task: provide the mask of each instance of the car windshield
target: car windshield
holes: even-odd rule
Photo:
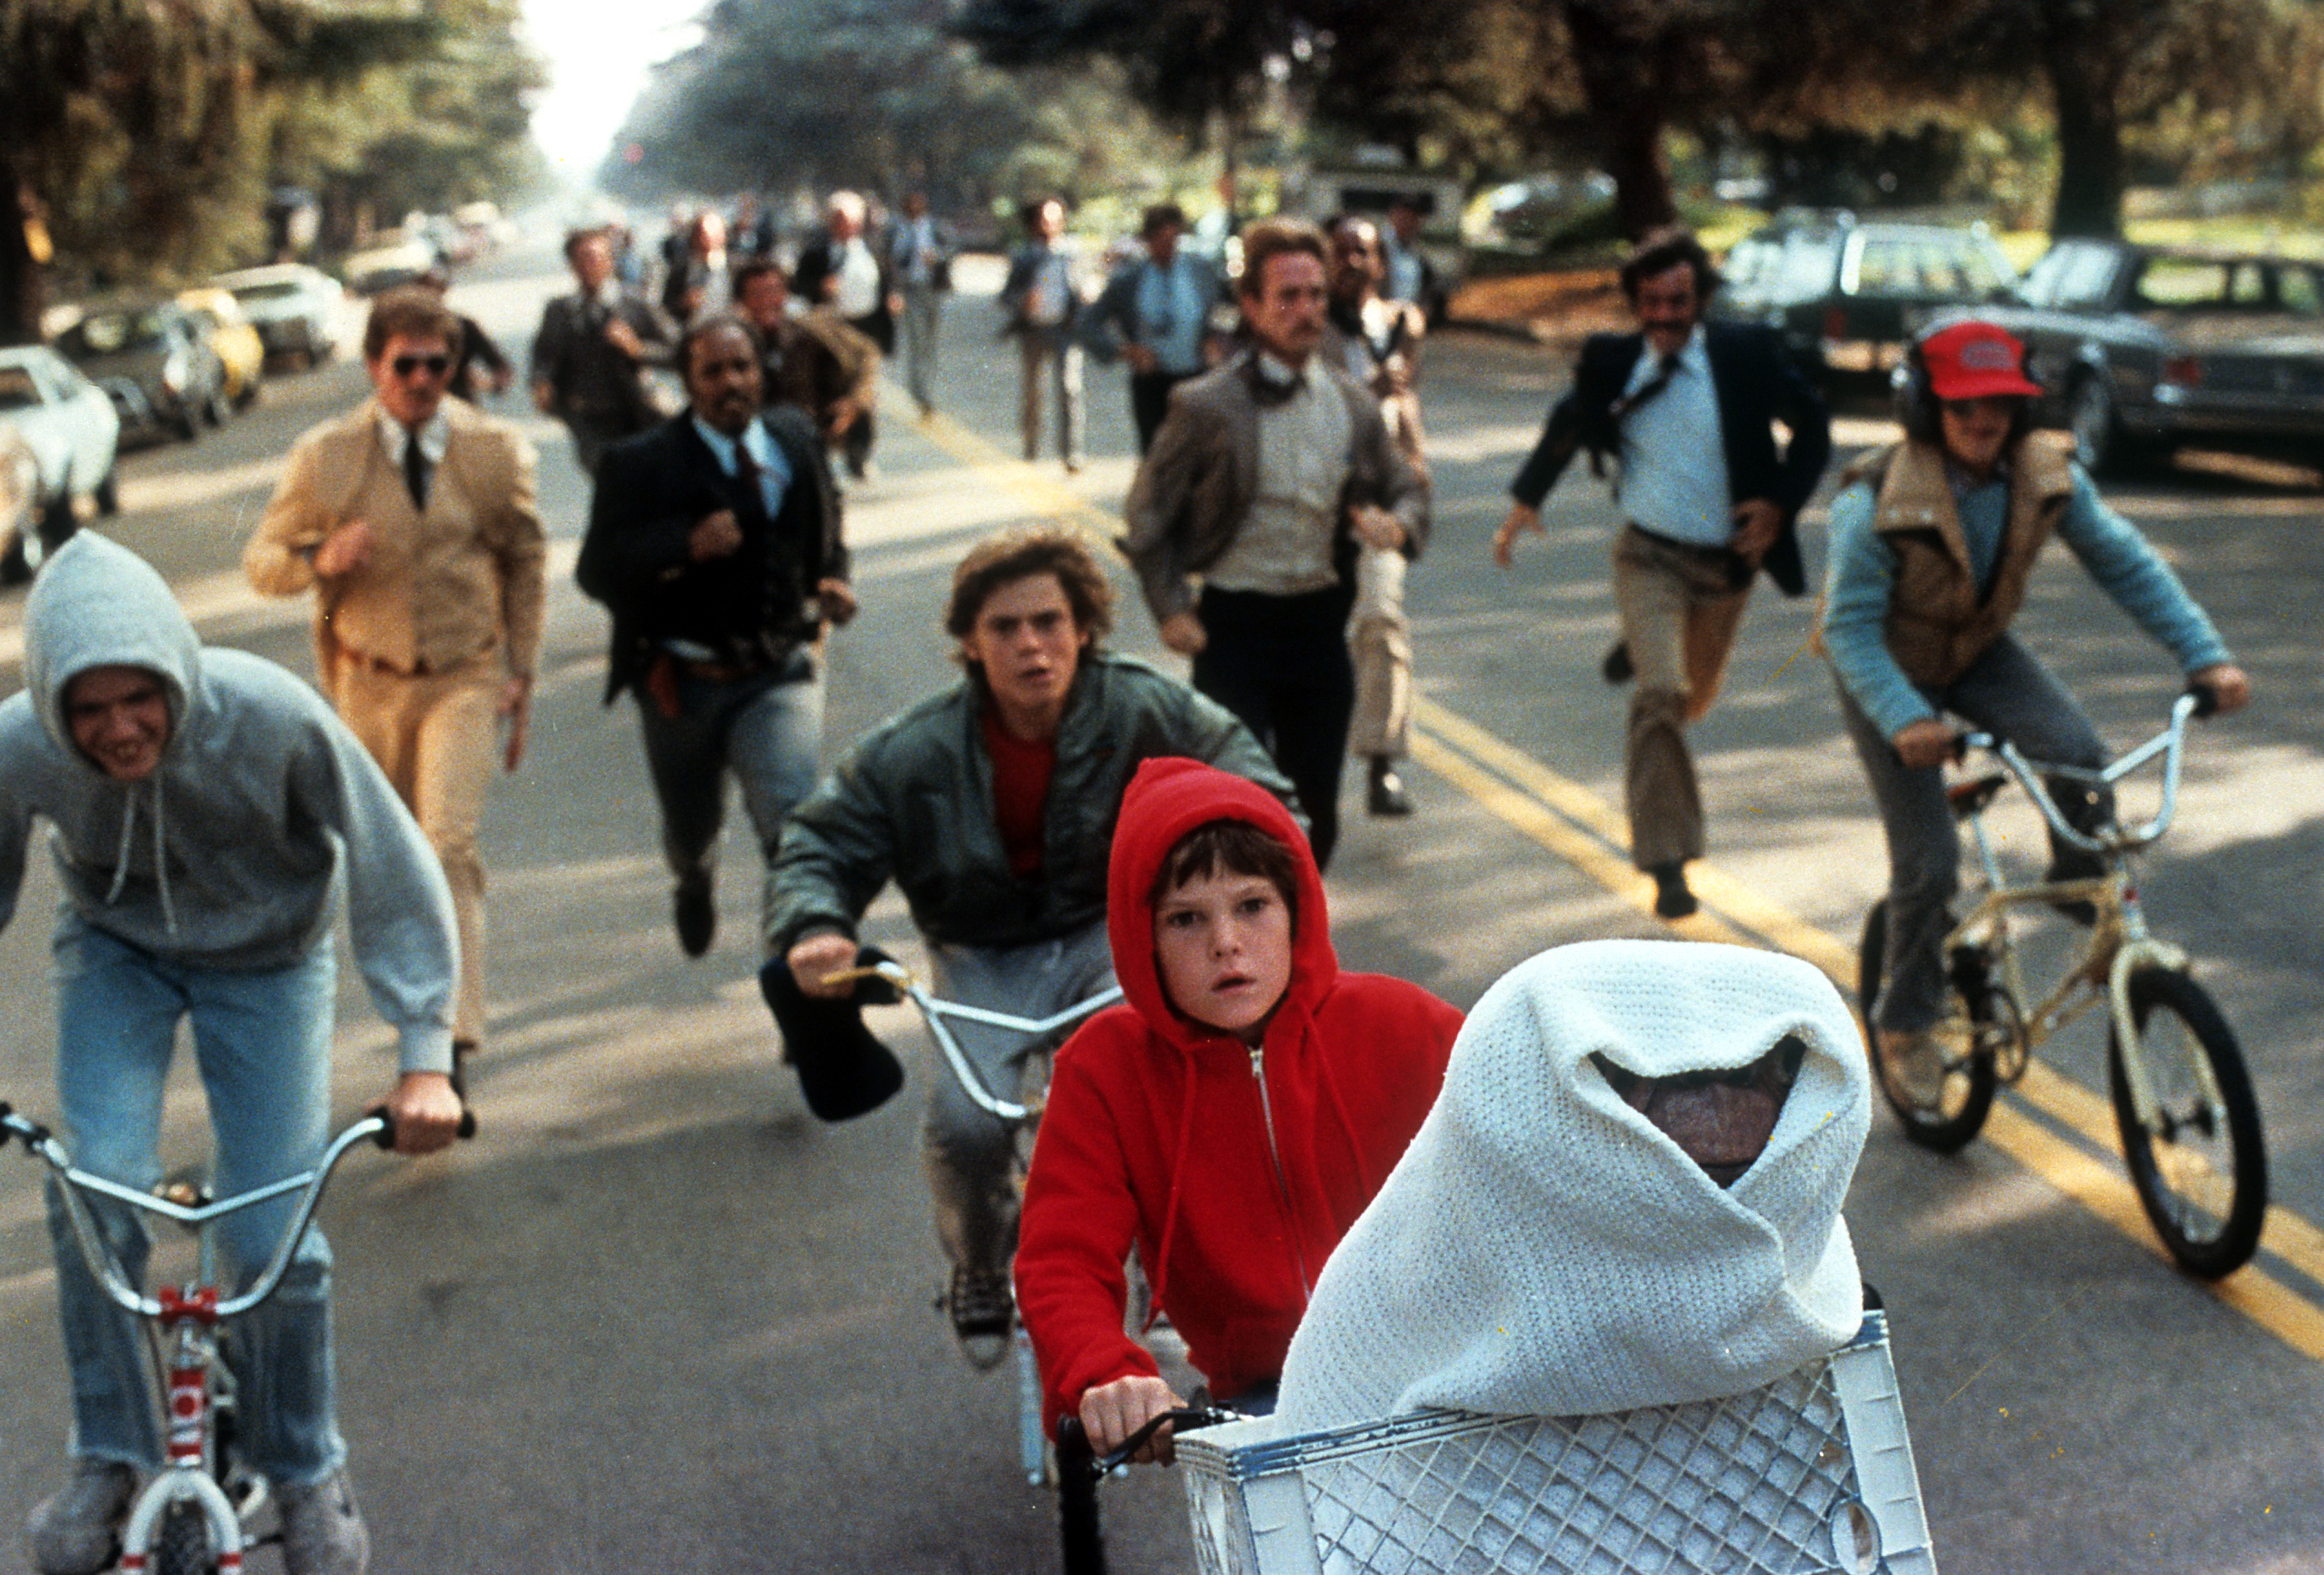
[[[1867,234],[1855,269],[1854,293],[1874,296],[1934,296],[1977,299],[1989,295],[2006,281],[1997,262],[1967,236],[1908,233],[1897,235]]]
[[[2116,254],[2102,246],[2060,246],[2043,257],[2028,276],[2025,284],[2025,297],[2035,305],[2067,309],[2094,308],[2101,302],[2115,274]]]
[[[294,280],[238,286],[231,291],[237,299],[244,303],[290,299],[300,293],[301,286]]]
[[[102,355],[152,344],[163,338],[170,322],[167,314],[155,309],[135,311],[95,313],[86,317],[63,336],[69,348],[90,355]]]
[[[42,402],[39,391],[28,370],[14,366],[0,366],[0,411],[37,408]]]

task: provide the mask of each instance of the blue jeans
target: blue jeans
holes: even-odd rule
[[[189,1019],[215,1138],[214,1190],[224,1198],[312,1167],[328,1138],[330,1059],[337,962],[327,933],[303,959],[281,969],[232,972],[146,953],[93,928],[68,910],[54,936],[60,1025],[58,1081],[64,1136],[79,1167],[126,1186],[149,1190],[162,1178],[158,1149],[165,1081],[180,1019]],[[279,1486],[311,1484],[340,1468],[346,1450],[335,1423],[329,1249],[320,1230],[309,1227],[275,1295],[230,1331],[237,1359],[244,1460]],[[144,1337],[134,1320],[110,1303],[88,1272],[52,1182],[48,1212],[58,1266],[60,1313],[73,1389],[73,1454],[152,1468],[161,1456]],[[239,1287],[263,1270],[296,1211],[293,1197],[241,1211],[217,1224],[225,1261]],[[144,1224],[124,1205],[91,1201],[100,1230],[134,1282],[142,1283],[150,1241]]]
[[[638,694],[646,760],[662,815],[664,852],[671,871],[681,880],[706,878],[724,816],[726,774],[735,777],[766,861],[770,865],[787,815],[816,785],[822,731],[822,688],[809,652],[795,652],[792,668],[730,683],[681,677],[677,684],[678,714],[666,715],[649,694]]]

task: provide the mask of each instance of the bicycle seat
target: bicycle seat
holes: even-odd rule
[[[2010,781],[2006,775],[1995,772],[1981,775],[1950,786],[1946,791],[1948,803],[1957,819],[1965,820],[1983,810]]]

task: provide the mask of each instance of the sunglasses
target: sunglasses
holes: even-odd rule
[[[447,373],[451,365],[450,356],[442,354],[426,355],[408,354],[395,356],[390,363],[391,369],[397,378],[410,379],[415,373],[424,371],[429,377],[442,377]]]

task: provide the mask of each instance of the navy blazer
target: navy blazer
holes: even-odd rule
[[[580,587],[613,614],[606,702],[641,677],[655,640],[686,632],[686,608],[706,576],[730,577],[739,566],[731,558],[697,566],[690,557],[690,535],[700,520],[724,509],[741,509],[740,482],[727,474],[693,425],[690,410],[607,449],[596,479],[591,514],[576,569]],[[758,417],[789,463],[793,481],[768,540],[769,560],[758,566],[770,586],[769,626],[758,631],[772,653],[813,640],[820,618],[814,590],[821,579],[848,577],[841,510],[823,443],[804,412],[779,406]]]
[[[1732,500],[1769,499],[1783,511],[1781,530],[1760,566],[1786,595],[1804,593],[1804,570],[1794,530],[1795,516],[1812,493],[1831,456],[1830,414],[1821,395],[1789,359],[1775,332],[1762,326],[1715,323],[1705,325],[1706,346],[1718,407]],[[1516,500],[1538,509],[1577,450],[1589,449],[1595,462],[1619,450],[1619,430],[1612,410],[1646,349],[1643,333],[1592,335],[1583,345],[1571,388],[1551,410],[1541,438],[1510,487]],[[1790,441],[1779,454],[1770,426],[1780,418],[1791,430]]]

